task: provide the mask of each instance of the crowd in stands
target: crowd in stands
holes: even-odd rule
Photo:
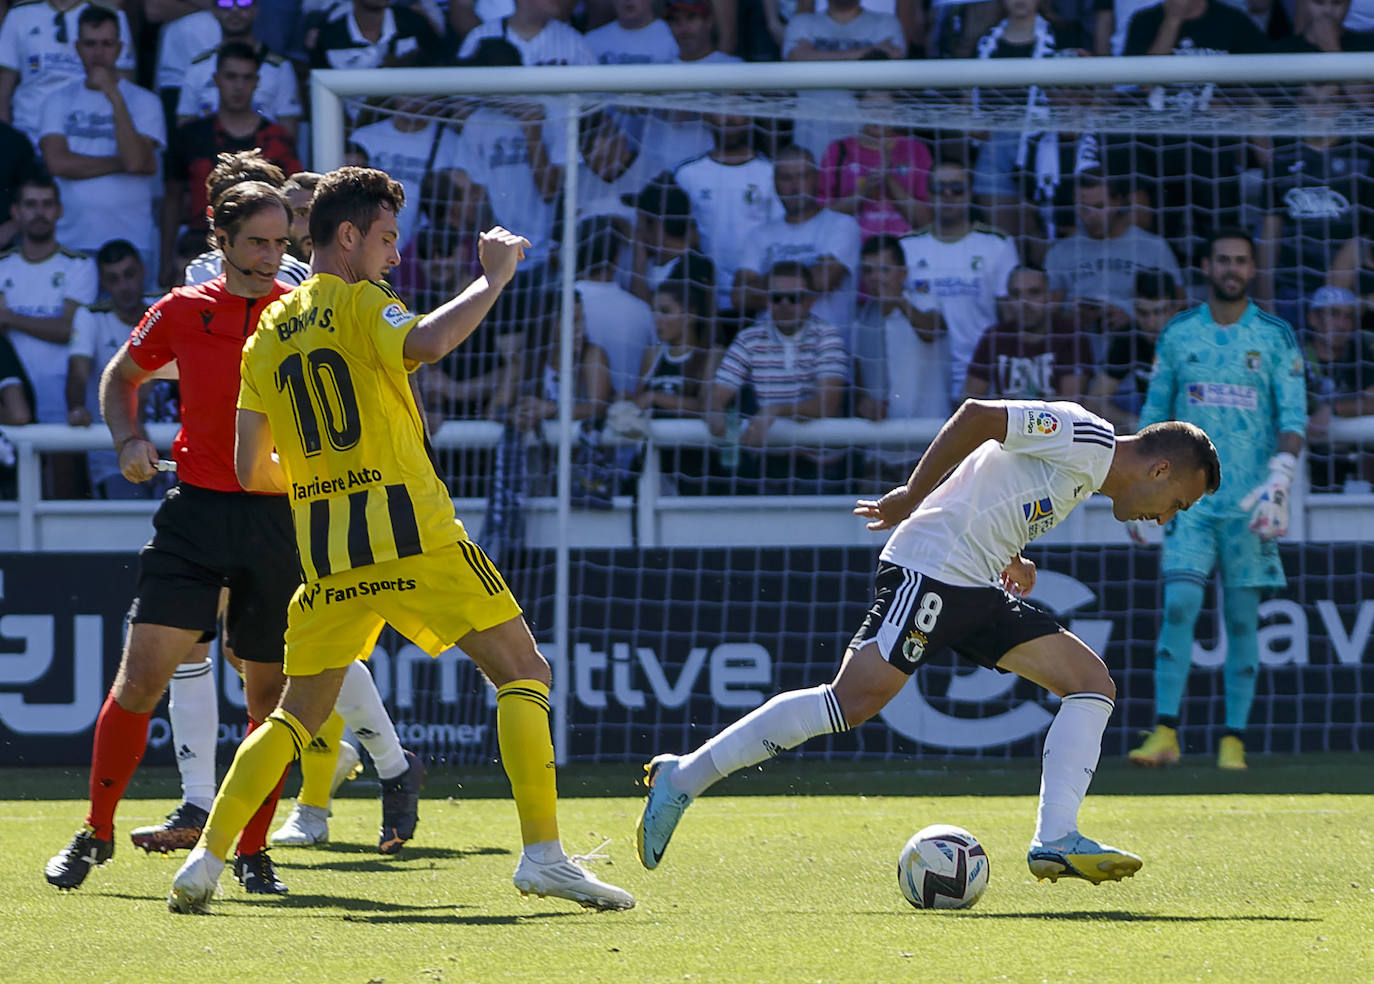
[[[609,474],[610,491],[626,488],[642,462],[632,441],[650,416],[700,417],[716,445],[661,449],[660,467],[670,488],[683,493],[846,491],[901,477],[911,452],[776,447],[767,434],[778,418],[942,418],[965,396],[1077,400],[1130,431],[1148,385],[1154,343],[1169,317],[1206,296],[1196,254],[1211,227],[1236,224],[1254,233],[1261,274],[1253,296],[1290,322],[1305,344],[1314,442],[1321,442],[1332,417],[1374,414],[1374,229],[1374,141],[1333,133],[1298,137],[1069,133],[1033,126],[1056,95],[1036,88],[972,94],[980,104],[1023,103],[1028,129],[973,133],[902,127],[890,122],[901,92],[855,92],[851,112],[794,120],[606,106],[580,120],[578,146],[568,147],[559,108],[538,99],[434,100],[399,98],[349,106],[348,161],[385,169],[407,190],[394,287],[414,308],[432,309],[476,275],[475,232],[499,222],[533,242],[519,274],[481,329],[451,357],[418,377],[429,419],[499,419],[528,436],[557,413],[560,241],[575,237],[575,414],[591,447],[580,467]],[[297,217],[293,253],[308,261],[308,73],[311,68],[603,65],[784,60],[1089,57],[1374,50],[1374,0],[979,0],[397,0],[25,0],[0,4],[0,338],[0,423],[91,424],[100,369],[141,315],[149,293],[218,272],[216,254],[207,254],[207,175],[220,153],[257,149],[286,176]],[[47,462],[44,490],[52,496],[126,496],[105,455]],[[1314,487],[1335,490],[1374,478],[1368,453],[1326,446],[1312,455]],[[1308,121],[1369,101],[1363,87],[1332,83],[1297,86],[1287,97]],[[1209,87],[1170,86],[1118,96],[1176,116],[1207,112]],[[480,494],[490,457],[466,455],[449,460],[455,494]],[[578,228],[562,228],[565,167],[578,167]],[[175,420],[175,383],[160,383],[148,413]]]

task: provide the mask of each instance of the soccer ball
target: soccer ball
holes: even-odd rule
[[[955,909],[971,907],[983,895],[989,880],[989,861],[984,850],[974,836],[964,829],[952,825],[935,824],[918,831],[906,844],[900,853],[898,865],[898,882],[903,895],[917,909]]]

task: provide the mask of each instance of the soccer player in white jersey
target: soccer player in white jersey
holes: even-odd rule
[[[870,719],[897,695],[915,669],[949,649],[975,664],[1017,674],[1063,698],[1044,741],[1042,782],[1036,828],[1027,857],[1036,878],[1079,877],[1093,883],[1130,877],[1143,865],[1138,856],[1084,837],[1077,829],[1078,812],[1100,755],[1101,737],[1114,706],[1115,686],[1102,659],[1046,613],[1023,600],[1035,583],[1035,565],[1020,554],[1026,543],[1059,523],[1074,507],[1098,491],[1112,499],[1115,517],[1166,522],[1220,486],[1217,452],[1201,428],[1181,422],[1165,422],[1128,437],[1117,437],[1109,423],[1072,403],[968,401],[944,425],[905,483],[876,501],[860,500],[853,511],[873,530],[892,529],[875,575],[875,599],[830,684],[779,694],[687,755],[658,755],[646,767],[649,795],[637,829],[637,848],[644,867],[656,868],[686,807],[716,781],[818,735],[844,732]]]

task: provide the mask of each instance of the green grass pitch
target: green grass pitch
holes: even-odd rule
[[[164,901],[180,857],[144,856],[126,840],[130,828],[157,819],[175,804],[175,774],[165,769],[142,772],[119,810],[117,856],[74,893],[59,893],[42,881],[41,866],[66,841],[84,813],[84,772],[0,771],[0,980],[7,984],[102,982],[201,984],[232,982],[387,984],[482,982],[976,982],[1374,982],[1374,759],[1367,755],[1253,757],[1249,773],[1221,774],[1204,761],[1160,773],[1131,771],[1119,761],[1104,761],[1080,819],[1085,832],[1143,855],[1145,868],[1123,884],[1035,883],[1024,866],[1038,783],[1035,763],[847,765],[785,760],[730,780],[692,806],[660,869],[647,873],[635,859],[632,828],[642,802],[632,784],[639,766],[569,768],[561,775],[563,835],[570,850],[589,850],[611,839],[597,873],[635,893],[639,905],[625,913],[591,913],[557,900],[522,899],[510,884],[519,846],[514,811],[498,771],[430,775],[416,840],[396,859],[375,854],[376,788],[359,779],[337,800],[327,847],[272,851],[292,894],[283,901],[245,896],[226,872],[211,917],[173,916]],[[991,884],[976,908],[960,912],[918,912],[907,905],[895,882],[896,856],[910,833],[932,822],[956,823],[978,835],[991,859]]]

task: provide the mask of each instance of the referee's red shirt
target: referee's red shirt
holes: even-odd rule
[[[128,344],[129,357],[143,369],[153,371],[175,360],[178,365],[182,423],[171,452],[178,465],[178,480],[203,488],[221,491],[242,491],[234,470],[235,425],[242,348],[257,326],[259,317],[267,305],[294,288],[278,281],[268,295],[254,299],[229,293],[224,275],[198,285],[175,288],[154,304],[132,332]]]

